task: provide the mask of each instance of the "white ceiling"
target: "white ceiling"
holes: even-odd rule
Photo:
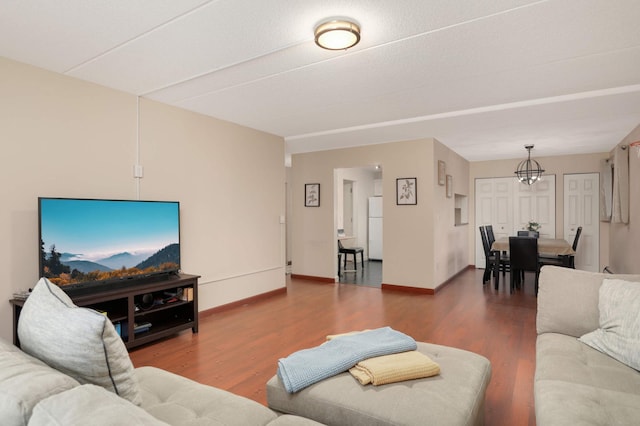
[[[470,161],[525,157],[524,144],[535,143],[534,156],[540,156],[609,151],[640,122],[640,0],[357,0],[1,0],[0,5],[0,56],[26,63],[285,137],[288,154],[427,137],[434,137]],[[348,51],[324,51],[313,43],[313,30],[317,23],[332,17],[351,17],[362,27],[362,42]]]

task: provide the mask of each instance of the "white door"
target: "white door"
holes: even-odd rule
[[[595,272],[599,271],[599,176],[596,172],[587,174],[570,174],[564,175],[564,238],[572,244],[578,227],[582,225],[582,233],[579,239],[575,261],[575,268]]]
[[[538,223],[542,226],[539,230],[541,237],[548,238],[556,238],[555,203],[555,175],[544,175],[543,178],[532,185],[528,185],[515,181],[514,186],[514,224],[515,228],[514,233],[518,230],[525,230],[529,221],[533,221]]]
[[[354,236],[353,215],[353,181],[343,180],[343,224],[345,235],[350,236]]]
[[[476,250],[476,267],[480,268],[484,268],[485,264],[484,251],[478,228],[485,225],[492,225],[496,239],[510,235],[513,227],[512,222],[512,186],[515,178],[510,177],[508,178],[498,178],[476,179],[475,198],[476,213],[475,214],[476,228],[475,232]]]
[[[555,175],[545,175],[542,180],[530,186],[521,183],[513,177],[476,179],[476,217],[476,239],[476,267],[484,268],[485,264],[484,253],[478,227],[485,225],[492,225],[496,239],[516,234],[517,230],[525,229],[527,223],[533,220],[543,225],[540,231],[543,237],[555,238]]]

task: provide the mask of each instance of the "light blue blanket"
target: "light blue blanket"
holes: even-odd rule
[[[310,385],[332,376],[345,372],[359,362],[369,358],[413,350],[417,348],[415,340],[409,336],[387,327],[377,329],[356,334],[337,337],[319,346],[299,351],[279,360],[277,373],[288,393],[294,393]]]

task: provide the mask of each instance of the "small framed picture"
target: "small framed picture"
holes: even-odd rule
[[[320,207],[320,183],[313,183],[311,184],[305,184],[305,207]]]
[[[446,194],[447,198],[452,198],[453,194],[453,179],[452,175],[446,175]]]
[[[396,178],[396,184],[397,188],[396,189],[397,196],[396,205],[417,205],[417,178]]]
[[[442,160],[438,160],[438,184],[442,186],[446,184],[445,183],[446,163]]]

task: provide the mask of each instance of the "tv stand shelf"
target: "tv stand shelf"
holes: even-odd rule
[[[197,293],[199,276],[195,275],[180,274],[158,279],[150,279],[125,286],[119,286],[106,290],[79,296],[69,296],[77,306],[92,308],[104,312],[119,331],[127,349],[157,340],[190,328],[194,334],[198,332],[198,298]],[[17,327],[21,309],[24,304],[24,300],[12,299],[13,313],[13,340],[15,345],[19,346]],[[142,328],[136,331],[136,325]]]

